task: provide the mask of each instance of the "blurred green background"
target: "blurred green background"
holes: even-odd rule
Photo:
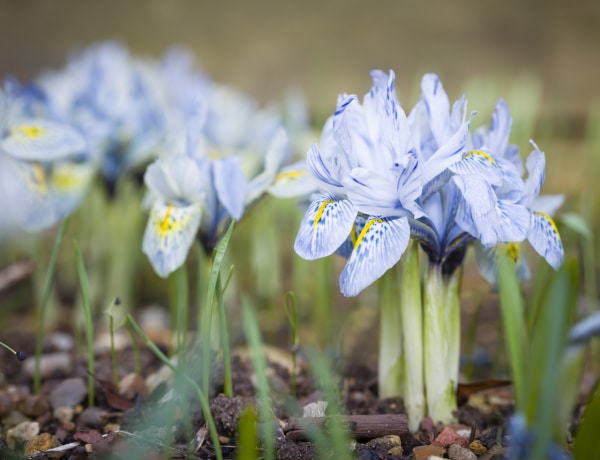
[[[526,155],[529,151],[527,140],[533,137],[547,154],[546,193],[567,193],[567,202],[562,210],[582,211],[582,196],[600,194],[595,175],[599,165],[600,127],[600,2],[589,0],[566,1],[434,0],[334,0],[178,1],[158,0],[136,1],[40,1],[0,0],[0,76],[14,75],[24,82],[48,68],[62,68],[70,51],[106,39],[120,40],[136,54],[158,58],[169,48],[181,45],[193,51],[201,67],[215,80],[236,85],[263,103],[282,99],[289,88],[299,88],[307,99],[316,130],[334,109],[338,92],[365,94],[371,86],[369,71],[375,68],[396,71],[398,96],[407,112],[417,100],[421,75],[431,71],[439,74],[452,101],[466,93],[470,108],[480,111],[472,126],[487,124],[496,99],[501,96],[509,101],[514,119],[512,139]],[[587,202],[587,216],[595,216],[598,200]],[[565,242],[568,252],[575,252],[572,233]],[[316,265],[299,263],[308,274]],[[270,210],[263,208],[263,219],[267,219]],[[487,290],[479,277],[476,282]],[[287,241],[281,247],[291,248]]]

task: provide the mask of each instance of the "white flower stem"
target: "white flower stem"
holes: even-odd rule
[[[397,266],[384,275],[382,282],[381,298],[379,376],[379,391],[380,397],[402,396],[409,419],[409,429],[416,431],[424,415],[425,403],[423,377],[423,328],[421,290],[418,259],[418,244],[411,244]]]
[[[457,408],[456,391],[458,379],[460,344],[460,322],[459,283],[460,271],[456,272],[450,276],[443,276],[440,265],[432,265],[429,269],[424,284],[424,359],[425,379],[428,413],[435,422],[449,423],[455,420],[453,413]]]

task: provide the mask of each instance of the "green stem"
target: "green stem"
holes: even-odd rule
[[[127,317],[128,323],[143,340],[146,345],[157,357],[160,361],[168,367],[176,374],[180,374],[183,379],[195,390],[203,412],[215,450],[215,454],[218,460],[223,460],[221,445],[219,441],[219,437],[214,419],[210,411],[210,407],[205,393],[203,393],[200,387],[193,378],[176,367],[158,348],[149,338],[133,318],[130,314]]]
[[[435,422],[449,423],[455,420],[453,413],[457,408],[456,391],[457,386],[460,346],[460,310],[458,290],[459,271],[448,277],[442,274],[440,265],[432,265],[429,269],[424,285],[424,372],[428,412]]]
[[[36,341],[35,354],[35,361],[33,381],[34,393],[39,395],[41,391],[41,356],[43,348],[43,342],[48,305],[51,289],[52,281],[53,281],[58,251],[68,225],[69,217],[63,220],[59,231],[54,242],[44,282],[42,300],[39,315],[39,322]]]
[[[399,297],[399,307],[401,320],[403,359],[404,368],[402,372],[404,389],[403,398],[409,421],[409,429],[414,432],[418,430],[421,421],[425,415],[425,395],[423,361],[423,308],[419,267],[419,261],[418,244],[412,243],[400,261],[399,268],[401,277]]]
[[[74,244],[77,262],[77,268],[83,302],[83,307],[84,311],[87,353],[88,387],[88,405],[91,407],[94,403],[94,381],[95,377],[94,354],[94,344],[93,329],[92,312],[89,282],[86,271],[84,261],[78,242],[76,240]]]
[[[380,398],[394,397],[404,395],[403,380],[403,348],[401,316],[401,309],[398,304],[398,274],[395,267],[383,274],[380,283],[380,327],[378,373],[379,394]]]
[[[109,316],[109,327],[110,339],[111,355],[113,375],[113,381],[118,388],[119,384],[118,367],[114,339],[114,318],[111,316]]]
[[[174,273],[175,291],[175,307],[176,329],[176,349],[177,355],[181,360],[185,345],[188,329],[188,300],[189,290],[187,269],[185,263]]]
[[[423,320],[421,290],[417,244],[411,244],[397,266],[388,271],[382,278],[380,304],[379,388],[380,397],[402,396],[409,419],[409,429],[416,432],[425,414],[425,400],[423,376]]]
[[[220,274],[217,278],[216,291],[216,298],[219,317],[224,365],[224,396],[231,397],[233,396],[231,363],[229,347],[228,331],[227,326],[227,321],[223,297],[223,290],[221,280]]]

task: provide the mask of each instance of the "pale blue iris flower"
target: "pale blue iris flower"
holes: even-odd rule
[[[43,117],[44,102],[35,92],[11,82],[6,85],[6,92],[0,91],[0,190],[8,212],[3,214],[3,219],[11,218],[21,227],[29,231],[35,231],[52,226],[73,212],[82,201],[94,171],[92,166],[87,162],[87,143],[79,131],[64,123]]]
[[[517,146],[508,143],[512,120],[506,102],[500,98],[496,105],[490,127],[482,127],[473,134],[471,142],[475,148],[488,149],[494,152],[494,157],[503,173],[503,183],[493,189],[500,206],[506,203],[526,210],[528,225],[524,238],[516,238],[501,247],[508,251],[517,264],[519,276],[522,280],[530,276],[526,260],[521,254],[520,242],[526,238],[535,250],[556,270],[561,265],[564,258],[564,251],[560,237],[552,216],[565,199],[563,195],[539,195],[544,181],[545,155],[532,141],[533,150],[528,157],[524,166]],[[490,283],[494,284],[496,275],[494,251],[498,248],[476,245],[477,258],[482,274]]]
[[[340,95],[334,116],[327,121],[319,144],[312,147],[308,153],[307,167],[319,183],[320,192],[311,203],[301,223],[294,247],[297,253],[305,259],[314,259],[327,256],[337,251],[349,258],[340,278],[341,292],[347,296],[355,296],[396,264],[406,249],[410,236],[409,218],[418,218],[424,214],[417,201],[422,191],[423,169],[414,150],[408,128],[407,118],[396,97],[394,88],[395,76],[393,72],[388,75],[380,71],[372,71],[374,85],[361,104],[356,96]]]
[[[212,252],[231,220],[242,218],[247,208],[264,194],[290,156],[291,148],[280,121],[270,112],[259,108],[253,100],[232,88],[212,82],[192,67],[189,56],[181,52],[171,53],[166,62],[165,73],[172,89],[180,94],[175,101],[171,128],[167,149],[147,170],[144,180],[150,191],[150,216],[144,236],[143,249],[159,276],[166,277],[184,263],[191,246],[197,237],[208,253]]]
[[[76,127],[85,135],[90,147],[90,155],[97,164],[111,188],[121,174],[146,162],[163,150],[167,134],[169,107],[166,89],[158,62],[133,58],[125,47],[113,42],[105,42],[85,49],[71,57],[65,68],[43,74],[36,82],[45,95],[48,108],[53,118],[60,119]]]

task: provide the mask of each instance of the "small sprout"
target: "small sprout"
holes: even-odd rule
[[[25,352],[20,351],[16,351],[12,348],[3,342],[0,341],[0,345],[2,346],[14,354],[19,361],[23,361],[25,360],[27,356]]]

